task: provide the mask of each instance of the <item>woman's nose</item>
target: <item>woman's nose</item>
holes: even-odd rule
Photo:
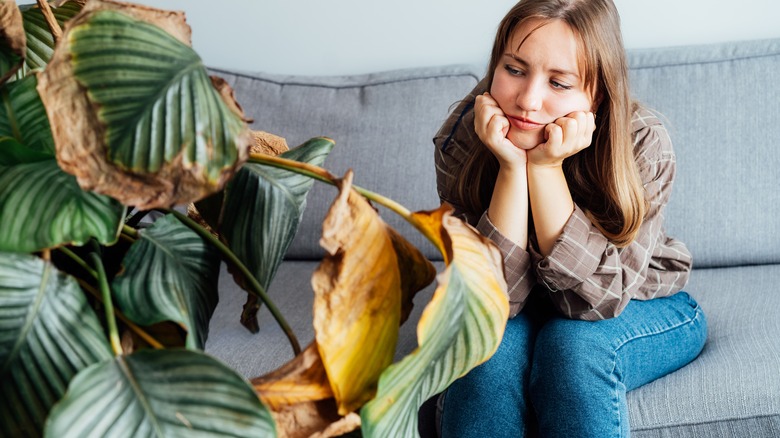
[[[525,86],[519,89],[516,99],[516,103],[521,110],[526,111],[538,111],[542,108],[543,94],[542,85],[537,82],[539,81],[529,81],[525,82]]]

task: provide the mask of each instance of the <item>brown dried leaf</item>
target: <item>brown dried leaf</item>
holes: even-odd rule
[[[286,151],[289,150],[286,140],[284,138],[262,131],[251,131],[254,139],[254,143],[250,150],[251,153],[257,153],[274,156],[277,156]]]
[[[89,14],[93,11],[104,10],[109,10],[118,11],[137,19],[153,24],[161,28],[183,43],[191,47],[192,46],[191,29],[186,22],[186,17],[184,11],[172,11],[159,9],[137,4],[108,0],[92,0],[87,2],[79,15],[73,19],[74,23],[76,18],[82,17]]]
[[[276,423],[278,438],[323,438],[340,436],[361,427],[360,416],[355,413],[350,413],[343,417],[337,414],[337,409],[334,399],[330,398],[325,400],[301,403],[296,405],[284,407],[279,411],[270,411]]]
[[[413,308],[413,299],[416,293],[432,283],[436,276],[436,269],[417,248],[412,245],[402,236],[393,229],[388,227],[388,231],[396,253],[401,277],[402,307],[400,323],[403,324],[408,318]]]
[[[319,354],[316,342],[312,342],[309,346],[292,360],[280,368],[268,374],[251,380],[252,384],[262,401],[273,410],[280,410],[282,407],[311,401],[325,400],[334,396],[330,387],[324,367]]]
[[[21,67],[26,56],[26,35],[23,26],[23,20],[20,12],[15,2],[2,0],[0,3],[0,44],[4,45],[10,49],[13,54],[20,57],[20,63],[0,77],[0,84],[4,83],[10,77]]]
[[[184,13],[180,11],[167,11],[133,4],[102,0],[93,0],[88,3],[77,16],[70,20],[46,69],[38,75],[38,89],[50,120],[56,147],[58,163],[63,170],[74,175],[83,189],[110,195],[126,205],[134,205],[140,209],[165,208],[199,199],[221,189],[248,156],[248,149],[252,141],[249,129],[237,138],[238,160],[233,166],[221,172],[217,181],[208,181],[200,164],[184,166],[182,153],[163,165],[159,171],[152,173],[136,173],[108,161],[105,140],[106,127],[98,116],[100,105],[90,99],[89,95],[74,77],[71,61],[69,36],[72,29],[84,23],[97,11],[114,10],[162,28],[184,44],[191,45],[191,28],[186,24]],[[233,100],[225,100],[233,93],[224,91],[219,94],[225,102],[239,117],[244,118],[239,105]]]
[[[315,342],[312,342],[305,350],[281,368],[266,375],[250,380],[262,401],[269,407],[276,422],[278,437],[322,437],[337,436],[356,429],[360,425],[359,416],[353,413],[343,417],[338,415],[335,401]]]

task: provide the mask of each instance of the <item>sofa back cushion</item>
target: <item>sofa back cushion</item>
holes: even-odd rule
[[[667,233],[685,242],[693,254],[695,268],[780,262],[780,84],[780,39],[628,51],[633,96],[660,113],[670,133],[678,159],[677,181],[666,214]],[[437,208],[432,138],[454,105],[471,90],[484,72],[483,66],[459,66],[402,70],[365,75],[336,77],[283,76],[213,70],[232,86],[254,129],[267,131],[286,138],[291,148],[314,136],[329,136],[337,142],[324,167],[339,176],[351,167],[355,173],[355,184],[389,197],[413,211]],[[324,253],[318,245],[323,218],[336,193],[332,187],[317,183],[309,194],[308,205],[298,233],[287,255],[293,259],[317,259]],[[382,216],[428,256],[438,260],[441,256],[423,237],[394,214],[380,206]]]
[[[631,86],[636,98],[661,113],[672,139],[677,157],[677,178],[666,216],[667,231],[687,244],[694,257],[694,267],[731,266],[780,262],[780,39],[685,47],[629,51]]]
[[[323,166],[336,176],[343,176],[348,169],[354,170],[354,184],[393,199],[412,211],[437,209],[440,203],[436,191],[432,137],[446,118],[450,109],[474,87],[481,73],[467,65],[384,72],[366,75],[335,77],[303,77],[231,72],[213,69],[213,73],[225,79],[234,89],[236,97],[248,117],[254,119],[252,128],[284,137],[291,148],[313,137],[324,136],[335,139],[336,145]],[[309,193],[306,210],[298,232],[287,254],[289,259],[319,259],[324,252],[319,245],[322,221],[337,192],[336,188],[317,182]],[[405,236],[429,258],[441,260],[441,254],[419,233],[393,212],[377,205],[383,219]]]

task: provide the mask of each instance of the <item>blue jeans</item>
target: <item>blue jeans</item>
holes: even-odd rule
[[[645,301],[632,300],[618,317],[596,322],[566,319],[551,312],[547,302],[532,300],[520,314],[508,321],[502,343],[492,358],[452,384],[441,397],[439,414],[442,437],[520,437],[537,435],[543,437],[628,437],[630,433],[626,393],[682,367],[697,357],[705,343],[707,328],[706,318],[697,303],[684,291],[672,296]]]

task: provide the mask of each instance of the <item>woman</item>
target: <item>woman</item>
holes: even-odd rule
[[[499,25],[487,76],[457,108],[435,138],[439,197],[503,250],[511,313],[502,342],[494,357],[454,383],[439,400],[442,436],[520,436],[537,431],[544,437],[595,437],[630,436],[625,393],[682,367],[699,355],[706,338],[706,320],[698,304],[682,289],[690,275],[691,257],[684,244],[665,235],[662,214],[669,197],[675,172],[675,159],[668,133],[654,114],[631,101],[627,68],[617,11],[611,0],[523,0],[513,7]]]

